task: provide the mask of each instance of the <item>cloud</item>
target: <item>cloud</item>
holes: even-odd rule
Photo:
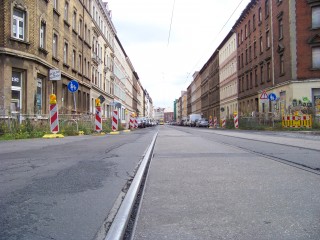
[[[153,100],[155,106],[160,107],[172,106],[174,100],[180,97],[181,91],[186,89],[191,82],[193,73],[201,69],[228,33],[243,10],[250,0],[175,0],[175,6],[171,25],[171,17],[173,4],[174,0],[109,0],[109,7],[113,13],[113,22],[116,28],[120,40],[125,50],[139,75],[143,87],[146,88]],[[230,17],[234,10],[241,2],[241,4],[235,13],[231,19]],[[171,26],[170,37],[169,39],[169,31]]]

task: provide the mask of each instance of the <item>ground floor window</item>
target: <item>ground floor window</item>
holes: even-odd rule
[[[12,77],[11,96],[11,102],[10,109],[11,113],[19,113],[21,109],[22,103],[22,76],[23,76],[22,72],[14,70],[12,72]]]
[[[316,47],[312,48],[312,67],[314,68],[318,68],[316,69],[320,68],[320,47]]]
[[[43,77],[39,76],[38,76],[36,80],[35,98],[34,101],[34,113],[37,114],[43,114],[45,111],[45,104],[44,106],[45,98],[45,82]]]

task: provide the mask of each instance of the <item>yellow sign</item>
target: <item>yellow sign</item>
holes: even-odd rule
[[[96,99],[95,102],[96,106],[100,106],[100,99]]]
[[[55,94],[51,94],[50,97],[50,99],[49,103],[52,104],[56,104],[57,103],[56,99],[56,95]]]

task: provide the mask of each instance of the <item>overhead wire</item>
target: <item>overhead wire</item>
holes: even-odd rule
[[[170,41],[171,31],[173,19],[175,4],[175,0],[173,2],[172,12],[171,13],[171,18],[169,32],[168,36],[167,47],[168,47]]]
[[[243,0],[240,1],[240,2],[234,10],[226,22],[221,29],[217,35],[210,44],[211,45],[216,41],[219,36],[230,20],[234,14],[240,6],[243,1]],[[193,69],[195,69],[203,57],[205,53],[203,53],[199,59],[198,59],[196,63],[192,69],[188,74],[187,72],[187,77],[185,81],[185,83],[186,83]],[[207,52],[207,51],[208,50],[204,51]]]

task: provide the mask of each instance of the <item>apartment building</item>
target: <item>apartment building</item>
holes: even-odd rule
[[[310,0],[294,0],[286,1],[278,0],[274,1],[266,0],[252,0],[248,5],[236,23],[234,29],[237,34],[237,46],[238,70],[239,112],[243,115],[248,115],[254,112],[272,112],[279,115],[291,112],[295,110],[300,110],[309,106],[316,106],[320,93],[320,48],[319,44],[320,24],[320,1]],[[264,90],[268,94],[273,93],[276,97],[272,102],[261,99],[261,94]]]
[[[201,76],[200,76],[198,71],[196,71],[193,75],[193,80],[190,85],[191,95],[190,102],[191,100],[191,110],[190,114],[201,114]]]
[[[231,30],[219,47],[219,74],[220,96],[220,114],[221,118],[232,118],[234,112],[238,112],[238,89],[237,85],[238,80],[237,75],[237,55],[236,34]]]
[[[181,91],[181,108],[180,106],[181,114],[181,119],[183,119],[187,118],[188,114],[188,92],[186,91]]]
[[[95,112],[95,99],[100,97],[106,100],[101,104],[102,114],[105,117],[110,117],[114,106],[115,83],[114,70],[115,46],[115,41],[116,31],[112,23],[107,3],[103,3],[99,0],[94,0],[92,1],[88,1],[90,14],[92,17],[91,29],[92,34],[91,63],[92,72],[91,79],[92,81],[90,94],[91,98],[91,107],[90,111],[91,113]],[[81,24],[81,19],[79,19],[79,29]],[[84,25],[84,32],[88,28]],[[76,17],[75,20],[77,22]]]
[[[112,23],[107,3],[97,0],[70,1],[66,0],[21,0],[19,1],[3,1],[0,7],[0,31],[4,34],[0,34],[0,115],[9,115],[16,114],[22,117],[26,115],[35,115],[40,116],[49,113],[49,95],[53,93],[57,95],[57,102],[60,114],[95,114],[95,98],[103,99],[102,108],[102,115],[110,118],[115,99],[123,103],[124,108],[133,112],[142,111],[142,87],[137,74],[126,55],[123,59],[122,48],[115,54],[115,44],[116,30]],[[76,80],[80,86],[74,94],[67,88],[71,80]],[[116,62],[116,75],[114,74],[115,58]],[[120,68],[122,75],[118,75]]]
[[[199,73],[201,77],[201,110],[203,117],[210,119],[209,118],[210,116],[220,118],[220,98],[219,75],[219,53],[217,49],[202,68]]]
[[[201,113],[201,81],[199,77],[199,72],[195,72],[193,75],[193,80],[190,84],[187,89],[187,114],[189,115],[195,113]],[[197,104],[200,100],[200,104],[197,105],[196,102]],[[200,92],[200,96],[199,97],[199,92]]]
[[[37,0],[37,4],[30,0],[24,1],[4,1],[0,9],[1,22],[0,49],[0,82],[1,86],[0,93],[0,107],[2,115],[15,114],[41,114],[48,113],[49,102],[48,104],[49,95],[53,93],[57,95],[57,101],[62,113],[90,113],[90,92],[91,84],[90,80],[91,70],[90,66],[91,58],[90,32],[84,32],[84,26],[91,26],[91,19],[89,11],[90,7],[78,1],[70,2]],[[79,88],[75,96],[67,92],[67,85],[71,79],[78,80]],[[50,76],[49,71],[60,69],[57,76]]]

